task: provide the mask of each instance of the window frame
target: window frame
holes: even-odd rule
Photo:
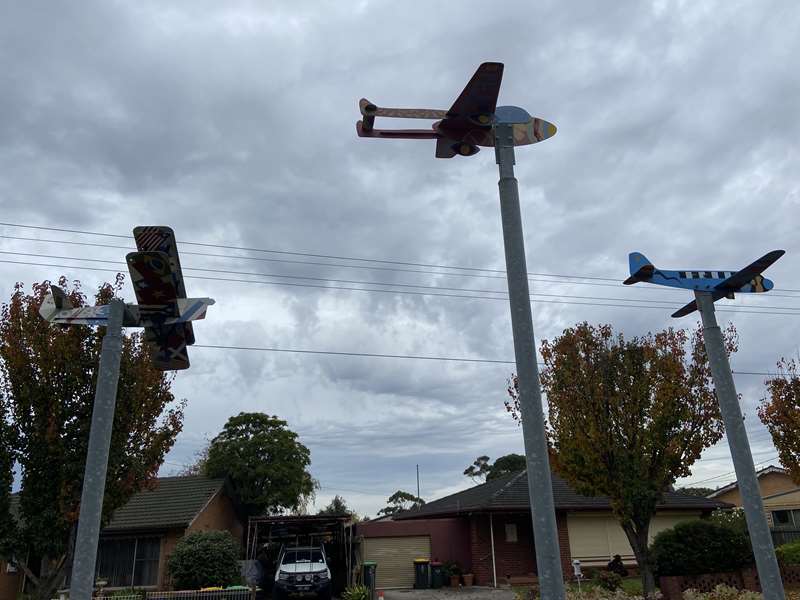
[[[161,559],[163,540],[163,535],[157,534],[145,534],[141,535],[120,535],[104,536],[99,540],[97,557],[95,569],[95,579],[108,576],[108,584],[104,589],[123,589],[128,587],[147,588],[157,588],[159,584],[159,567]],[[120,544],[126,542],[133,544],[129,567],[124,567],[124,561],[114,564],[115,568],[118,564],[125,571],[121,571],[123,581],[113,581],[112,577],[116,573],[106,574],[100,574],[101,562],[101,550],[103,542]],[[143,583],[137,580],[137,564],[155,563],[155,569],[152,582]],[[140,542],[146,540],[151,541],[156,545],[158,550],[156,558],[140,558]]]

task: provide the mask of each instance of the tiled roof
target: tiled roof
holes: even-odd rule
[[[530,510],[527,475],[525,471],[488,482],[431,502],[418,509],[396,516],[396,520],[468,513],[519,510]],[[561,510],[607,510],[611,507],[607,497],[589,497],[578,494],[559,476],[552,474],[552,483],[555,508]],[[700,497],[674,492],[665,492],[663,501],[658,505],[658,509],[692,509],[707,510],[729,506],[728,504]]]
[[[201,476],[188,476],[184,477],[164,477],[154,480],[152,489],[147,489],[137,493],[122,507],[115,512],[104,532],[118,532],[126,530],[161,529],[176,527],[186,527],[206,505],[211,498],[224,486],[225,479],[212,479]],[[14,493],[11,497],[11,513],[15,518],[19,519],[19,495]]]
[[[121,530],[178,527],[186,527],[206,505],[209,500],[224,486],[224,479],[212,479],[201,476],[157,478],[153,489],[148,489],[137,493],[122,507],[115,512],[110,522],[104,531],[108,532]]]
[[[778,466],[770,465],[757,471],[756,474],[757,478],[773,473],[783,474],[787,475],[787,470]],[[733,482],[715,490],[706,497],[710,498],[714,498],[734,489],[738,488],[738,481]]]

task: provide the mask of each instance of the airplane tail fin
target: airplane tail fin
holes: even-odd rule
[[[40,315],[46,320],[50,321],[59,311],[74,308],[66,294],[61,288],[51,285],[51,291],[47,294],[42,303],[39,310]]]
[[[629,261],[630,277],[623,282],[625,285],[629,285],[649,279],[652,275],[655,269],[654,265],[648,260],[646,256],[638,252],[629,253]]]

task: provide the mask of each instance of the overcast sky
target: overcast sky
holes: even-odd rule
[[[491,269],[504,269],[494,154],[489,148],[470,158],[435,159],[433,141],[357,139],[358,99],[364,96],[380,105],[447,109],[482,61],[506,63],[499,104],[516,104],[559,126],[554,139],[516,151],[529,271],[577,278],[534,276],[534,311],[537,340],[550,339],[577,322],[608,323],[631,336],[673,325],[694,327],[697,314],[675,323],[668,315],[691,298],[681,291],[615,284],[627,276],[627,253],[638,249],[663,268],[738,269],[773,248],[788,252],[768,273],[778,288],[770,296],[721,301],[718,308],[788,307],[780,313],[719,312],[721,323],[734,319],[741,339],[734,370],[772,370],[779,356],[796,356],[800,303],[797,236],[798,182],[800,12],[795,2],[556,2],[430,2],[374,0],[355,2],[87,2],[1,2],[0,13],[0,221],[129,236],[136,224],[173,226],[179,241],[378,260]],[[175,473],[238,411],[261,411],[284,417],[312,452],[312,473],[321,483],[316,509],[339,493],[359,512],[373,515],[396,489],[414,490],[416,465],[420,464],[422,497],[430,500],[472,484],[460,473],[477,456],[522,452],[521,431],[502,407],[511,365],[191,348],[192,369],[177,374],[173,391],[188,402],[184,429],[160,473]],[[513,360],[508,302],[500,295],[409,286],[503,291],[503,274],[182,245],[187,293],[218,300],[195,330],[198,344]],[[36,266],[0,263],[0,298],[8,299],[13,285],[65,275],[93,286],[114,274],[85,268],[123,269],[124,249],[69,245],[63,241],[133,246],[123,239],[5,226],[0,227],[0,250],[67,258],[2,255],[0,259],[70,266]],[[754,410],[764,392],[762,376],[736,378],[757,463],[774,462],[775,452]],[[714,486],[731,480],[732,467],[725,443],[707,450],[688,481]],[[224,273],[255,273],[364,282],[354,284]]]

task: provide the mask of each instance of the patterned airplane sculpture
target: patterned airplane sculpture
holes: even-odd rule
[[[524,109],[508,106],[496,107],[504,67],[502,63],[489,62],[481,64],[467,85],[449,110],[386,108],[380,107],[363,98],[358,102],[363,119],[357,122],[358,137],[418,139],[436,139],[436,158],[451,158],[457,155],[470,156],[479,152],[479,146],[494,147],[493,125],[497,122],[513,123],[514,146],[532,144],[553,136],[556,132],[556,126],[542,119],[531,117]],[[431,129],[408,129],[390,130],[374,129],[374,121],[377,116],[395,118],[436,120]]]
[[[126,258],[138,304],[126,304],[123,320],[123,327],[144,327],[144,340],[150,351],[153,364],[158,370],[180,370],[189,368],[187,346],[195,343],[191,321],[205,318],[207,307],[216,303],[212,298],[187,298],[173,231],[170,227],[156,226],[146,226],[134,228],[134,236],[138,251],[129,253]],[[109,305],[74,308],[63,290],[51,285],[51,293],[47,295],[40,309],[41,316],[51,323],[63,325],[106,325],[109,315]]]
[[[773,250],[739,271],[675,270],[658,270],[642,253],[634,252],[629,254],[630,277],[622,283],[628,285],[644,282],[702,292],[710,293],[714,302],[722,298],[734,299],[734,293],[762,293],[773,289],[774,283],[760,274],[784,254],[785,250]],[[674,313],[671,317],[683,317],[698,309],[696,299]]]

